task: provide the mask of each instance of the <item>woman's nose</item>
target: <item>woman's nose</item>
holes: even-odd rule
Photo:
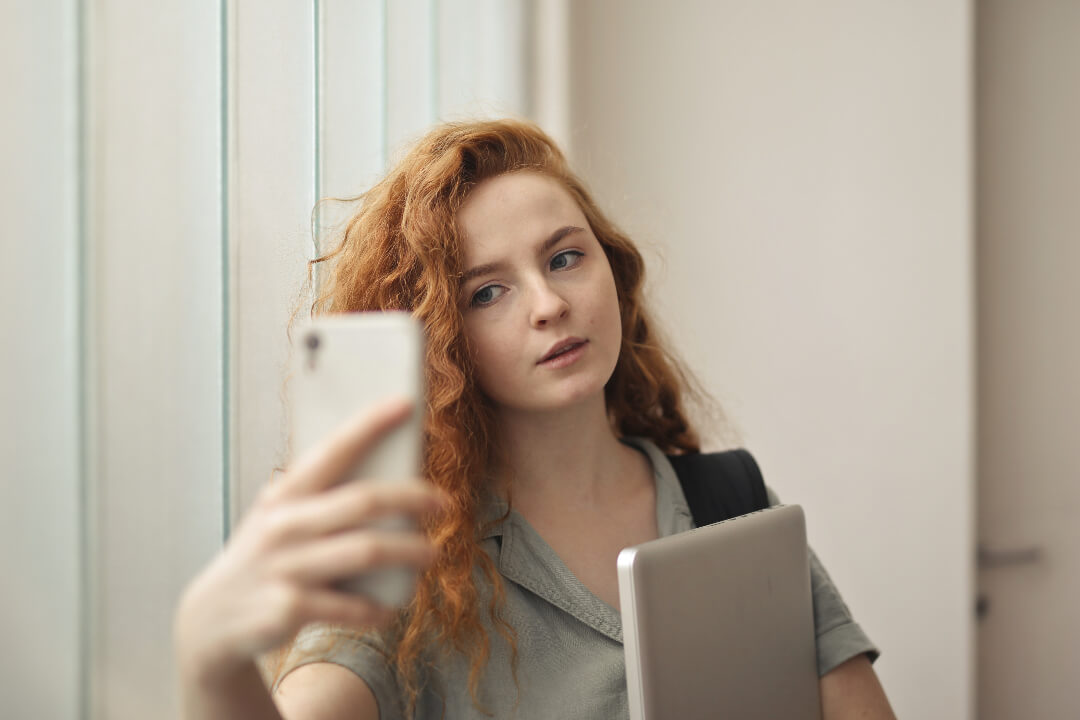
[[[551,322],[565,317],[569,311],[569,305],[564,296],[546,283],[540,283],[534,288],[531,312],[531,322],[534,327],[542,327]]]

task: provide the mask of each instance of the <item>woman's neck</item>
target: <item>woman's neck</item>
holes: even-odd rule
[[[497,412],[498,431],[504,459],[501,475],[510,484],[514,506],[518,508],[541,507],[553,502],[565,507],[588,509],[604,507],[608,499],[625,494],[627,480],[640,477],[640,464],[647,461],[636,451],[621,443],[609,423],[603,397],[598,397],[572,407],[545,413],[523,413],[504,409]]]

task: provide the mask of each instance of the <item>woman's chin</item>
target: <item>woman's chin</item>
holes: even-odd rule
[[[596,403],[603,405],[604,401],[604,388],[602,384],[592,383],[558,388],[555,392],[540,394],[535,394],[522,402],[514,403],[517,411],[544,413],[572,411],[576,409],[587,409]]]

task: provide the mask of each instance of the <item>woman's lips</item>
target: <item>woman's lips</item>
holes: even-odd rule
[[[572,364],[578,360],[585,353],[588,341],[581,341],[578,343],[571,345],[569,350],[564,351],[548,359],[538,363],[539,366],[552,369],[562,368]]]
[[[538,364],[552,358],[555,355],[560,352],[563,352],[572,346],[586,342],[585,339],[574,336],[569,336],[558,341],[551,346],[545,354],[538,362]]]

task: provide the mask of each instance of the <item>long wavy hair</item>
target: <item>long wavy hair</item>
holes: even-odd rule
[[[491,588],[487,611],[495,628],[511,647],[516,680],[517,643],[515,630],[499,616],[506,600],[503,585],[491,559],[480,547],[482,509],[489,469],[498,456],[492,404],[479,389],[465,337],[459,295],[462,275],[463,239],[456,218],[463,201],[481,181],[506,173],[531,170],[557,180],[579,204],[608,259],[614,276],[622,322],[622,343],[616,367],[605,387],[606,410],[616,435],[648,437],[667,453],[698,452],[700,441],[684,410],[684,401],[701,398],[697,383],[659,342],[643,302],[644,261],[632,242],[602,213],[555,143],[533,123],[507,119],[441,124],[423,136],[383,179],[357,199],[358,209],[341,228],[339,244],[309,264],[309,283],[315,274],[324,279],[311,307],[311,315],[374,310],[408,310],[420,319],[426,331],[426,394],[424,476],[451,496],[448,508],[428,521],[424,529],[439,549],[437,560],[420,576],[414,600],[398,614],[392,629],[391,664],[402,683],[409,716],[413,714],[420,689],[418,668],[432,643],[464,654],[470,662],[469,691],[476,709],[485,712],[478,699],[479,684],[490,654],[490,641],[481,622],[480,597],[473,573],[478,569]]]

